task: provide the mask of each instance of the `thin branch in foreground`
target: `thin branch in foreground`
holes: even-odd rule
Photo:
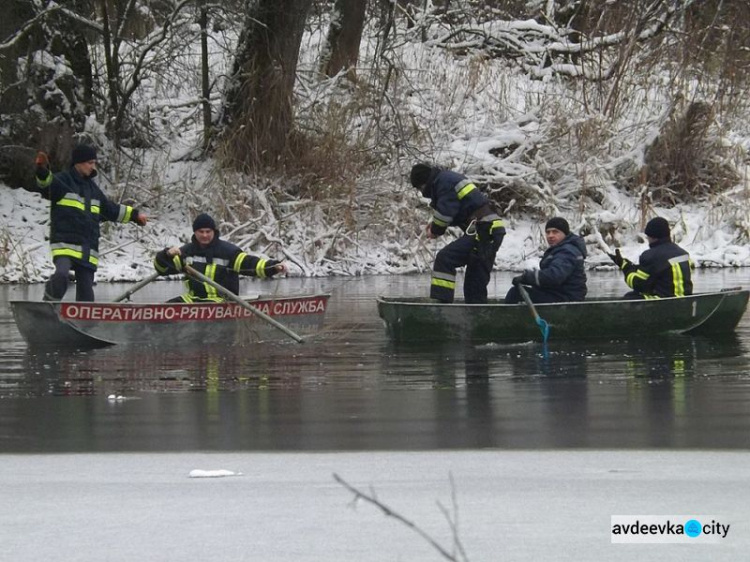
[[[412,530],[420,536],[439,552],[443,558],[452,562],[468,562],[465,552],[457,537],[457,532],[454,525],[454,521],[449,517],[448,519],[451,525],[455,545],[458,550],[458,557],[448,551],[414,522],[406,518],[383,503],[376,498],[361,491],[347,482],[337,474],[333,473],[333,479],[353,494],[355,503],[360,500],[370,503],[380,510],[385,516],[392,517]]]

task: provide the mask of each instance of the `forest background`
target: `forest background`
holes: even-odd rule
[[[604,249],[620,246],[631,259],[646,248],[641,232],[646,221],[657,214],[670,220],[676,241],[689,250],[699,266],[750,266],[748,79],[750,66],[750,3],[728,0],[502,0],[495,1],[253,0],[8,0],[0,31],[0,282],[41,282],[52,271],[47,246],[48,204],[32,191],[35,151],[46,150],[56,171],[65,167],[75,142],[95,143],[100,156],[100,183],[111,198],[143,209],[152,221],[145,227],[104,225],[99,280],[133,280],[149,275],[155,251],[189,238],[192,217],[206,210],[219,220],[222,236],[253,252],[286,259],[300,276],[427,272],[438,243],[419,236],[430,215],[426,203],[407,182],[410,165],[425,160],[466,173],[492,197],[509,230],[495,265],[504,270],[534,266],[544,248],[543,221],[560,214],[589,242],[591,267],[610,267]]]

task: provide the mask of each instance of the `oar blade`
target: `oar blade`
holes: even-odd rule
[[[548,322],[540,317],[536,316],[536,322],[539,327],[543,337],[543,342],[546,344],[548,340],[550,331],[550,327]]]

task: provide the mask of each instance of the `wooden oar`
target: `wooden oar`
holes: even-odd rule
[[[537,312],[535,307],[523,285],[519,283],[516,286],[523,299],[529,308],[536,323],[540,329],[543,337],[543,343],[546,345],[548,339],[550,328],[546,320],[542,319]]]
[[[120,296],[116,298],[113,302],[119,302],[129,298],[133,294],[153,281],[159,276],[159,272],[155,272],[143,280],[137,283]]]
[[[188,265],[182,267],[187,274],[196,279],[211,286],[227,298],[231,300],[254,314],[281,331],[299,343],[304,343],[303,338],[276,320],[251,305],[227,289]]]

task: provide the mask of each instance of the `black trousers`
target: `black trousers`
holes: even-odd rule
[[[44,300],[55,301],[62,300],[67,291],[69,282],[69,274],[71,269],[75,272],[76,292],[76,301],[85,301],[90,302],[95,300],[93,288],[94,282],[95,270],[73,261],[70,257],[59,256],[54,258],[53,262],[56,268],[53,274],[45,284],[45,291]]]
[[[504,236],[504,229],[498,228],[490,235],[490,231],[493,223],[489,221],[476,223],[476,233],[472,235],[467,234],[447,245],[439,251],[435,259],[432,275],[430,297],[441,302],[450,303],[454,302],[456,268],[466,266],[466,271],[464,281],[464,294],[465,302],[471,304],[482,304],[487,302],[487,287],[489,283],[497,252]]]

